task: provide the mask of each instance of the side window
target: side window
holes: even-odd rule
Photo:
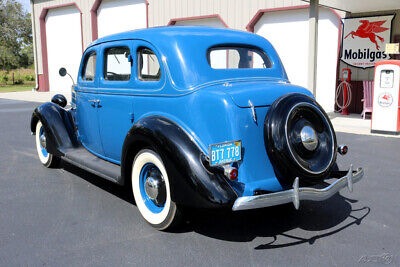
[[[130,52],[128,47],[112,47],[114,48],[109,48],[105,50],[104,57],[105,57],[104,62],[105,62],[104,69],[104,76],[105,80],[112,81],[129,81],[131,76],[131,63],[129,59]]]
[[[82,78],[85,81],[94,81],[95,77],[96,69],[96,52],[92,52],[87,56],[83,73]]]
[[[155,54],[151,49],[144,47],[140,47],[137,51],[138,76],[139,80],[144,81],[156,81],[160,80],[161,76],[161,74],[160,65],[156,55]]]

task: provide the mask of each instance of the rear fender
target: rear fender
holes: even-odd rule
[[[123,148],[121,165],[122,176],[126,179],[131,179],[131,175],[132,163],[137,152],[146,147],[150,147],[156,150],[162,157],[168,171],[171,185],[171,196],[172,200],[181,205],[206,208],[223,207],[231,207],[237,196],[235,192],[225,179],[222,174],[205,167],[208,164],[204,154],[186,131],[169,119],[161,116],[151,116],[139,120],[130,130],[125,140]]]

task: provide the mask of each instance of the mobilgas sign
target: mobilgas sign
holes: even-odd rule
[[[390,42],[392,22],[394,15],[387,15],[383,16],[379,16],[356,18],[348,18],[342,19],[343,25],[343,31],[341,55],[341,60],[346,63],[352,66],[362,68],[374,67],[374,63],[381,60],[389,59],[389,55],[384,54],[385,44]]]

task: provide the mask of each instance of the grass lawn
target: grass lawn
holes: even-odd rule
[[[35,86],[35,84],[23,84],[21,85],[5,85],[7,86],[1,85],[0,88],[0,93],[13,92],[27,91],[31,91]]]

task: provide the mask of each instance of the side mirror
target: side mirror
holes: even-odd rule
[[[67,70],[63,67],[59,69],[59,74],[62,78],[63,77],[67,74]]]
[[[69,76],[72,81],[73,84],[75,84],[74,80],[71,75],[67,72],[66,68],[63,67],[59,69],[59,74],[62,78],[63,77],[67,75]]]

